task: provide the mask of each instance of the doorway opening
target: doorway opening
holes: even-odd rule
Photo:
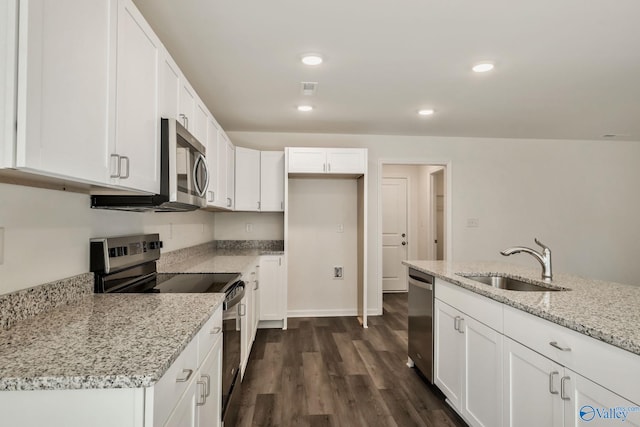
[[[379,229],[380,243],[379,253],[380,303],[382,308],[382,293],[400,293],[407,292],[407,267],[401,263],[405,260],[445,260],[450,257],[449,230],[448,232],[449,200],[450,163],[444,162],[401,162],[381,161],[380,166],[380,201]]]

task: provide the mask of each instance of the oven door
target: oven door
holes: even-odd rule
[[[241,347],[241,321],[240,302],[244,295],[244,282],[239,282],[242,290],[238,289],[230,300],[225,301],[225,308],[223,312],[223,325],[222,396],[222,418],[226,425],[234,425],[233,420],[237,415],[239,404],[241,378],[239,374],[240,369]]]

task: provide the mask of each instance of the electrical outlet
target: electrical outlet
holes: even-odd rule
[[[333,269],[333,278],[336,279],[342,279],[343,277],[343,267],[341,266],[335,266]]]
[[[4,227],[0,227],[0,265],[2,265],[4,261]]]
[[[253,224],[251,223],[246,223],[245,225],[245,229],[247,233],[249,233],[253,232]]]
[[[337,227],[337,233],[342,233],[344,232],[344,228],[343,224],[338,224]]]

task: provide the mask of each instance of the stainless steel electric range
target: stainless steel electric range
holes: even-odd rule
[[[239,273],[174,273],[170,274],[157,272],[156,262],[160,257],[161,242],[158,234],[149,234],[90,239],[90,268],[95,276],[95,293],[225,293],[223,308],[222,415],[225,425],[233,425],[239,407],[240,381],[241,318],[243,314],[240,309],[245,287]]]

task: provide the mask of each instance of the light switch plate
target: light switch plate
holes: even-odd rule
[[[467,221],[467,227],[470,228],[475,228],[479,227],[479,219],[477,218],[468,218]]]

